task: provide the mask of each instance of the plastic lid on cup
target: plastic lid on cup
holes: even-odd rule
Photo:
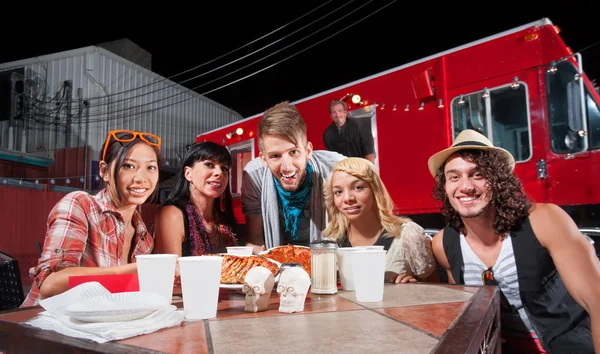
[[[338,247],[336,242],[332,240],[319,240],[321,241],[316,241],[310,244],[310,248],[313,249],[337,249]]]

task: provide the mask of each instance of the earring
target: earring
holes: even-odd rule
[[[189,187],[190,193],[194,193],[193,192],[195,188],[192,182],[190,182],[190,186]]]

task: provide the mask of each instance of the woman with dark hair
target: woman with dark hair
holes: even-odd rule
[[[54,207],[49,214],[43,250],[36,267],[29,269],[30,276],[34,279],[31,290],[21,307],[34,306],[42,299],[62,293],[68,289],[69,276],[115,274],[137,274],[136,255],[151,253],[154,245],[152,237],[136,208],[155,196],[159,173],[159,153],[161,141],[158,136],[148,133],[120,130],[110,131],[105,142],[99,165],[99,174],[106,186],[96,194],[91,196],[87,191],[75,191],[64,196]]]
[[[231,196],[228,184],[229,180],[229,169],[231,165],[231,156],[226,147],[213,142],[203,142],[192,145],[184,157],[181,169],[177,176],[177,182],[157,216],[155,224],[155,253],[163,253],[176,254],[180,256],[192,256],[227,252],[225,247],[239,245],[236,234],[237,224],[233,214]]]

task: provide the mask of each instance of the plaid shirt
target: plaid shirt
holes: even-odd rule
[[[105,189],[93,196],[83,190],[69,193],[55,205],[48,217],[47,230],[43,251],[37,266],[30,269],[29,274],[34,279],[31,290],[21,307],[32,306],[36,305],[40,299],[40,288],[45,279],[53,272],[69,267],[110,267],[135,262],[135,256],[139,254],[150,254],[155,246],[152,236],[148,231],[139,213],[135,210],[132,221],[136,231],[133,239],[131,256],[128,262],[122,262],[122,256],[126,227],[123,217],[111,201],[109,193]]]

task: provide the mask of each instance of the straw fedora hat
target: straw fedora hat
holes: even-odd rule
[[[483,135],[473,130],[468,129],[462,131],[455,139],[451,147],[438,152],[429,158],[428,163],[429,171],[434,178],[438,170],[452,154],[460,150],[468,149],[489,150],[494,150],[503,154],[509,164],[511,171],[514,170],[515,161],[511,153],[504,149],[498,147],[494,147],[492,143]]]

